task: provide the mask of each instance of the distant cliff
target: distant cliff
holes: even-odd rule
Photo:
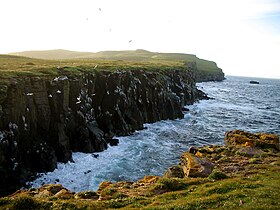
[[[193,65],[187,67],[175,68],[169,67],[164,70],[149,69],[139,67],[132,70],[93,70],[77,74],[61,74],[57,76],[46,75],[40,76],[14,76],[0,83],[0,195],[10,193],[24,184],[34,173],[55,170],[58,161],[63,162],[72,161],[72,151],[91,152],[103,151],[112,140],[115,135],[128,135],[139,129],[143,129],[143,124],[166,119],[183,118],[183,105],[189,104],[206,97],[203,92],[196,90]],[[63,68],[59,67],[59,71],[63,73]]]
[[[213,72],[198,71],[196,74],[196,82],[202,82],[217,81],[221,81],[225,79],[224,74],[222,71],[222,70]]]

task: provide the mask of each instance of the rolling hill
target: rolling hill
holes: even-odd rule
[[[203,69],[211,71],[220,71],[221,69],[217,67],[216,63],[214,62],[201,59],[192,54],[174,53],[165,53],[151,52],[141,49],[133,51],[101,51],[96,53],[88,52],[81,52],[58,49],[58,50],[34,51],[27,51],[12,53],[9,55],[14,55],[34,58],[41,59],[58,60],[77,59],[84,59],[107,60],[113,60],[136,61],[150,61],[171,60],[189,62],[196,62],[199,69]]]

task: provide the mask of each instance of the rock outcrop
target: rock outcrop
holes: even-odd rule
[[[274,134],[259,133],[255,134],[248,132],[240,130],[234,130],[225,133],[225,140],[226,146],[215,146],[211,145],[200,148],[191,147],[188,152],[183,153],[180,158],[180,162],[179,165],[169,167],[163,177],[170,178],[197,177],[207,177],[212,174],[215,167],[220,171],[230,174],[235,172],[244,170],[244,165],[248,164],[251,157],[252,162],[254,157],[259,157],[268,156],[268,154],[279,153],[279,137]]]
[[[195,209],[203,207],[203,209],[212,209],[231,204],[230,208],[233,206],[237,208],[241,206],[242,209],[256,209],[257,204],[260,209],[278,209],[279,205],[278,199],[279,186],[280,152],[271,144],[267,147],[246,146],[237,144],[230,144],[226,146],[213,145],[196,148],[190,148],[189,152],[183,154],[181,158],[181,163],[177,166],[171,166],[167,171],[163,177],[149,175],[135,182],[126,181],[116,182],[105,181],[101,183],[97,191],[87,191],[75,193],[68,190],[59,184],[52,184],[44,185],[37,189],[19,190],[11,195],[0,200],[0,209],[105,209],[122,208],[127,209],[152,208],[169,209],[180,208]],[[266,139],[275,135],[267,134],[253,134],[242,131],[231,131],[226,134],[226,142],[229,138],[229,135],[237,132],[239,136],[243,136],[256,142],[261,142],[262,140],[256,139],[256,135],[262,136]],[[263,154],[252,157],[239,153],[237,149],[246,147],[262,150]],[[205,161],[216,166],[212,172],[196,174],[197,170],[202,172],[205,167]],[[182,176],[184,166],[188,166],[189,169],[195,171],[195,177],[191,176],[191,172]],[[279,137],[273,142],[279,145]]]
[[[211,162],[206,158],[198,157],[188,152],[189,153],[183,153],[180,158],[181,163],[182,167],[185,177],[207,177],[211,174],[214,167],[214,164]]]
[[[279,138],[277,135],[273,134],[259,133],[255,134],[240,130],[234,130],[232,131],[226,132],[225,139],[226,144],[229,145],[237,147],[248,147],[255,148],[266,149],[270,148],[279,150]]]
[[[117,140],[112,141],[112,137],[118,135],[128,135],[136,130],[143,129],[143,123],[151,123],[159,120],[181,118],[183,117],[183,105],[191,104],[197,100],[206,97],[202,92],[196,89],[192,68],[167,69],[158,71],[143,69],[107,71],[103,70],[77,74],[62,74],[67,67],[59,69],[61,75],[55,78],[50,76],[34,77],[14,77],[7,83],[0,84],[0,195],[12,192],[21,186],[36,172],[53,171],[56,167],[57,161],[63,162],[72,161],[72,151],[91,152],[99,152],[107,149],[107,143],[117,143]]]
[[[203,71],[201,70],[196,72],[196,81],[199,82],[217,81],[223,81],[225,78],[225,76],[222,70],[218,71],[212,71],[214,72],[208,71]]]

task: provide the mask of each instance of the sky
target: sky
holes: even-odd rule
[[[0,0],[0,54],[30,50],[39,50],[62,49],[78,51],[96,52],[107,50],[128,50],[143,49],[155,52],[176,52],[194,54],[201,58],[214,61],[228,75],[280,78],[280,0],[23,0]]]

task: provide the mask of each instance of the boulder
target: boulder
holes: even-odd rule
[[[109,181],[105,181],[103,182],[99,185],[99,186],[98,190],[96,192],[99,194],[106,188],[109,186],[111,186],[113,183]]]
[[[64,188],[64,189],[61,190],[54,195],[54,197],[62,199],[70,199],[74,198],[74,193],[69,191],[70,190],[68,190]]]
[[[54,195],[49,191],[47,190],[42,190],[44,191],[41,191],[37,194],[34,195],[35,198],[48,198]]]
[[[177,165],[176,165],[169,167],[165,173],[164,173],[163,177],[166,178],[184,178],[184,172],[182,167]]]
[[[42,191],[46,190],[50,192],[50,193],[54,195],[55,194],[62,190],[62,189],[66,189],[60,184],[47,184],[43,185],[40,189],[39,187],[39,191],[44,190]]]
[[[208,177],[211,173],[215,165],[206,158],[198,157],[192,154],[187,152],[188,153],[183,153],[180,158],[181,163],[185,177]]]
[[[161,178],[159,176],[155,176],[149,175],[151,176],[146,176],[143,178],[137,181],[137,183],[148,184],[155,183]]]
[[[36,189],[32,188],[28,190],[19,190],[14,193],[8,197],[12,197],[12,198],[25,196],[37,198],[47,198],[54,197],[62,199],[69,199],[74,198],[74,193],[65,188],[60,184],[46,184],[41,187]]]
[[[110,146],[117,146],[119,143],[119,139],[114,138],[110,139],[112,138],[107,138],[106,141]]]
[[[242,148],[238,148],[238,150],[236,152],[241,155],[245,156],[252,157],[256,155],[259,156],[263,154],[265,154],[263,153],[265,152],[260,149],[252,147],[240,147]]]

